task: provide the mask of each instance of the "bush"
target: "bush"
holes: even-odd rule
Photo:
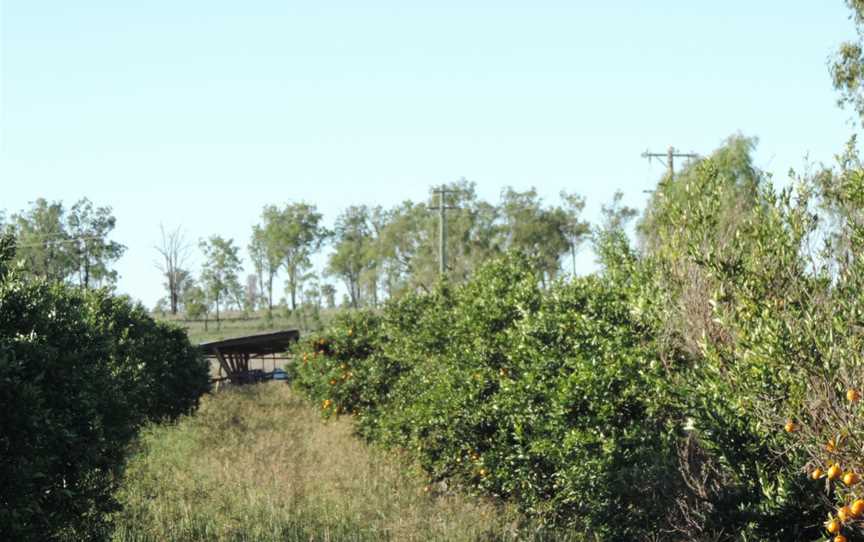
[[[201,396],[209,390],[209,367],[199,351],[191,345],[185,331],[173,324],[153,320],[142,305],[133,303],[128,297],[111,295],[103,291],[88,293],[87,300],[92,324],[107,342],[106,347],[110,353],[109,360],[129,405],[129,410],[138,414],[142,421],[172,420],[195,409]]]
[[[833,287],[817,262],[807,260],[819,221],[813,212],[812,187],[805,183],[778,193],[765,178],[756,186],[752,200],[731,214],[724,206],[737,199],[735,181],[713,159],[701,162],[677,188],[686,198],[657,197],[661,207],[655,210],[655,233],[659,241],[639,264],[655,267],[652,290],[645,293],[653,307],[651,326],[668,336],[664,354],[681,359],[678,370],[681,393],[693,422],[692,455],[682,457],[681,472],[696,471],[689,485],[698,487],[683,511],[698,519],[699,530],[714,532],[731,527],[742,535],[782,539],[815,540],[825,510],[801,473],[801,451],[790,448],[778,420],[778,404],[786,411],[795,410],[809,393],[808,384],[812,375],[825,374],[824,346],[838,347],[824,303]]]
[[[179,330],[155,324],[141,307],[132,305],[128,299],[114,298],[104,292],[89,293],[59,284],[24,280],[15,269],[10,269],[12,240],[5,237],[0,245],[0,434],[0,540],[80,540],[104,538],[108,532],[105,515],[116,507],[112,496],[129,442],[143,422],[173,417],[194,407],[209,383],[206,364]]]
[[[541,289],[530,262],[516,254],[488,264],[461,286],[439,285],[434,291],[390,302],[379,316],[353,316],[373,320],[361,354],[348,349],[316,351],[315,364],[300,370],[300,386],[330,414],[357,413],[358,431],[373,441],[411,451],[432,480],[506,498],[540,521],[623,538],[808,540],[818,538],[826,511],[864,497],[856,488],[820,494],[802,471],[842,460],[845,469],[864,474],[853,428],[862,414],[842,401],[847,389],[864,390],[859,376],[864,268],[859,262],[864,245],[862,169],[777,192],[758,172],[750,172],[745,188],[715,160],[704,160],[679,180],[661,185],[679,197],[657,197],[648,252],[634,252],[620,228],[598,232],[595,238],[603,272]],[[812,210],[817,205],[832,207],[839,230],[825,233]],[[811,244],[824,235],[830,250],[810,259]],[[328,344],[344,334],[344,322],[316,339]],[[795,418],[795,440],[782,429],[787,418]],[[843,450],[824,454],[830,438]],[[350,368],[350,378],[340,378],[342,367]]]
[[[649,335],[632,320],[626,299],[613,283],[594,276],[540,290],[524,259],[514,255],[485,266],[466,285],[452,288],[444,283],[428,295],[408,296],[387,306],[378,325],[351,324],[353,329],[372,330],[361,342],[371,341],[373,348],[363,347],[363,356],[351,357],[351,349],[341,343],[345,322],[301,348],[308,362],[299,369],[299,386],[330,413],[358,412],[359,431],[376,442],[411,450],[432,479],[511,499],[530,515],[548,523],[634,539],[660,530],[665,519],[670,486],[677,483],[672,451],[678,430],[662,399],[668,395]],[[342,380],[337,372],[344,365],[350,368],[350,378]],[[366,315],[361,321],[380,320]]]

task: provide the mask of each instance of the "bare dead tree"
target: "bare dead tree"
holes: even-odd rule
[[[185,237],[180,226],[167,232],[162,224],[160,223],[161,243],[154,247],[161,257],[154,263],[166,279],[166,286],[169,292],[170,310],[173,315],[177,315],[183,284],[188,278],[188,273],[184,268],[190,252],[190,246]]]

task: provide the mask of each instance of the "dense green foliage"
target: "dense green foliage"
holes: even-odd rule
[[[297,384],[321,402],[326,412],[356,412],[361,433],[386,445],[412,450],[433,480],[445,480],[514,500],[524,511],[555,524],[569,524],[601,533],[635,537],[660,529],[670,502],[663,498],[677,482],[672,451],[678,431],[661,370],[650,334],[632,319],[621,288],[595,276],[541,290],[522,258],[511,257],[483,268],[464,287],[443,286],[430,295],[409,296],[388,306],[382,318],[362,313],[341,319],[326,336],[313,339],[296,374]]]
[[[508,499],[541,521],[623,538],[816,540],[831,500],[802,473],[805,464],[827,466],[830,459],[815,453],[843,427],[826,424],[825,412],[847,387],[864,387],[858,373],[861,339],[861,250],[862,166],[853,156],[842,159],[840,169],[797,181],[796,187],[777,192],[766,177],[735,155],[747,141],[731,140],[728,150],[659,185],[650,220],[651,243],[640,253],[631,248],[612,207],[605,227],[595,232],[596,249],[604,268],[597,274],[544,286],[533,262],[514,253],[485,265],[463,285],[440,284],[430,292],[390,301],[380,315],[360,312],[343,316],[325,333],[306,342],[295,377],[298,386],[320,403],[326,414],[355,413],[360,433],[384,445],[411,451],[432,478]],[[822,425],[809,442],[792,441],[782,427],[787,416]],[[846,504],[856,494],[847,491],[836,494]],[[857,459],[843,459],[859,471]]]
[[[209,385],[208,368],[181,330],[153,321],[142,307],[102,291],[88,291],[42,280],[29,280],[11,263],[13,239],[4,237],[0,254],[0,428],[0,540],[90,539],[105,535],[105,513],[115,508],[111,495],[125,459],[126,447],[144,422],[173,418],[194,408]]]

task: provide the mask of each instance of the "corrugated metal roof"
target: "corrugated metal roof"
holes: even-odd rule
[[[292,343],[297,342],[300,336],[299,330],[294,329],[267,332],[201,343],[197,346],[208,355],[216,355],[216,351],[224,353],[269,354],[281,353],[287,351]]]

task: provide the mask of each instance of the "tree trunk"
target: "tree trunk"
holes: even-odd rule
[[[378,279],[377,274],[372,278],[372,304],[373,308],[378,308]]]
[[[258,273],[258,284],[259,290],[258,299],[255,301],[257,310],[260,310],[265,290],[265,285],[264,280],[263,271]]]
[[[170,307],[172,315],[176,315],[178,311],[178,297],[176,275],[176,271],[172,268],[169,267],[168,278],[169,285],[169,289]]]
[[[269,272],[268,283],[268,318],[272,318],[273,302],[273,282],[275,274],[271,271]]]
[[[291,302],[291,306],[292,312],[296,310],[296,290],[297,286],[296,282],[297,270],[296,266],[286,265],[286,269],[288,273],[288,286],[290,293]]]
[[[85,255],[84,266],[84,288],[85,290],[89,289],[90,274],[90,270],[89,261]]]

